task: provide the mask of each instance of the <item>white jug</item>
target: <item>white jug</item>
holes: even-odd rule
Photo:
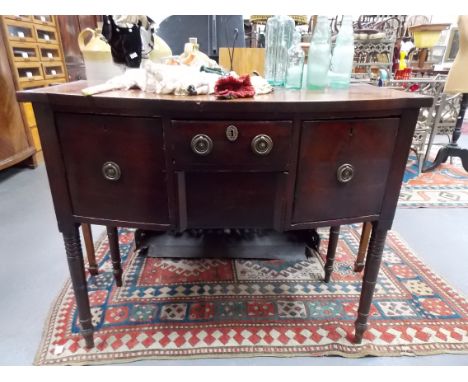
[[[125,69],[125,65],[114,64],[112,57],[111,50],[109,45],[101,34],[99,30],[94,30],[90,28],[86,28],[78,35],[78,43],[84,58],[86,71],[86,76],[88,81],[105,81],[111,78],[124,73]],[[91,35],[90,40],[85,44],[85,35]]]

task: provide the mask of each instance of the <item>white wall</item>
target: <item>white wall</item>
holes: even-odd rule
[[[457,24],[458,15],[453,15],[449,16],[445,15],[441,15],[437,16],[438,15],[433,15],[431,18],[431,23],[449,23],[453,25],[451,26],[456,26]]]

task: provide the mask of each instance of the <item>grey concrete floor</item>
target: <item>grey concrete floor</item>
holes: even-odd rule
[[[44,165],[34,170],[13,168],[0,172],[0,304],[2,311],[0,318],[0,365],[30,365],[38,347],[44,323],[51,305],[68,276],[68,271],[61,237],[58,233]],[[393,227],[425,263],[466,296],[468,295],[468,209],[398,209]],[[416,357],[370,357],[358,359],[349,359],[338,357],[304,357],[282,358],[268,357],[162,361],[155,360],[130,363],[136,365],[346,365],[468,365],[468,355],[441,355]],[[93,230],[96,239],[103,229],[94,225]],[[459,142],[468,147],[468,136],[463,136]]]

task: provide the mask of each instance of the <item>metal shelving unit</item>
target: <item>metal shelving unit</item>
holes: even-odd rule
[[[355,40],[355,54],[353,66],[353,78],[363,78],[372,79],[372,68],[377,67],[380,69],[385,69],[391,76],[393,61],[393,54],[395,43],[395,39],[387,39],[383,40]]]

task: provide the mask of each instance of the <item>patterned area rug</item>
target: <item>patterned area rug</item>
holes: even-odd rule
[[[325,251],[327,246],[326,231],[322,231],[322,254],[300,262],[209,259],[197,260],[148,258],[133,252],[133,230],[122,230],[120,236],[124,273],[124,285],[121,289],[114,286],[107,240],[102,241],[97,251],[101,274],[88,278],[96,344],[94,349],[86,350],[78,329],[76,307],[69,281],[53,305],[35,361],[38,365],[115,363],[154,358],[197,358],[263,356],[311,356],[338,355],[346,357],[418,355],[468,352],[468,301],[427,268],[393,231],[389,234],[371,312],[370,326],[361,345],[353,344],[354,323],[361,284],[361,274],[354,273],[352,269],[359,242],[361,225],[343,226],[337,253],[334,273],[329,284],[322,282]]]
[[[405,173],[402,187],[398,204],[399,207],[410,208],[441,207],[468,207],[468,174],[463,168],[459,159],[454,157],[454,164],[447,163],[440,165],[437,169],[432,172],[419,174],[416,156],[410,155]],[[426,166],[430,166],[431,162],[426,162]]]

